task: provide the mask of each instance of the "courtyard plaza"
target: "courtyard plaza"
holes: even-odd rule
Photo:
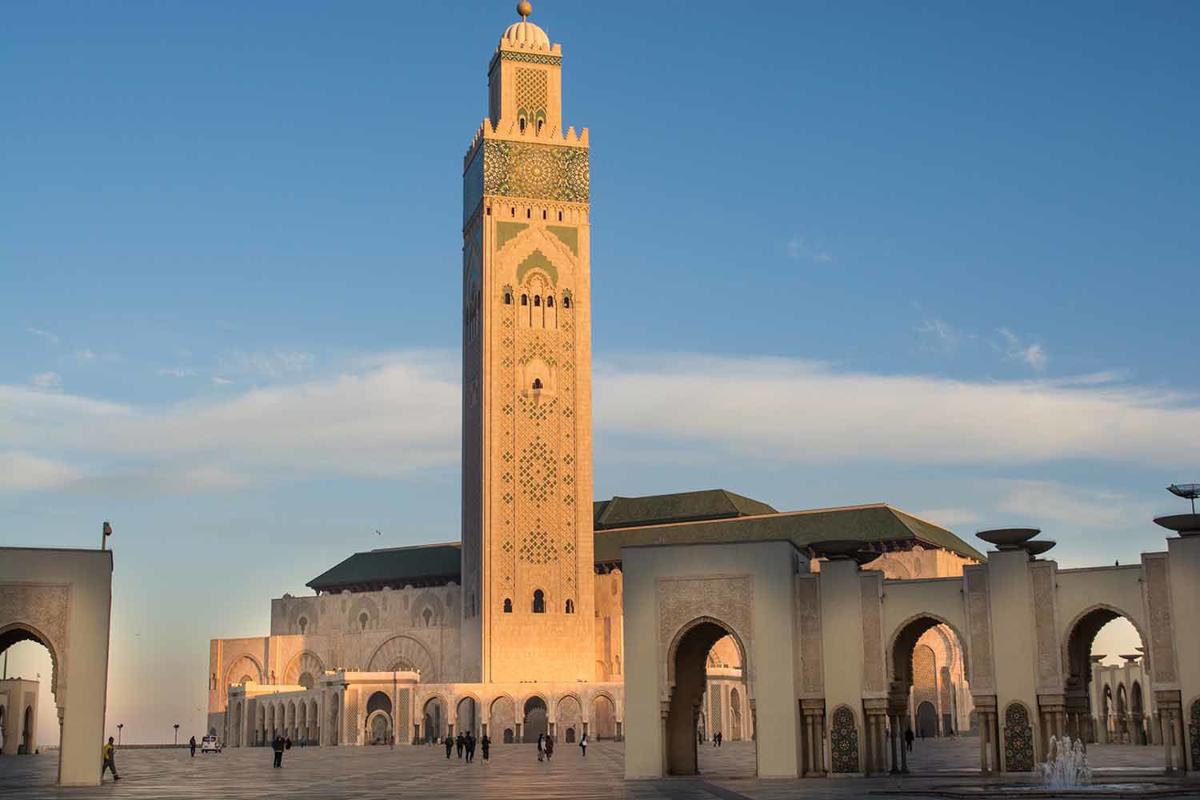
[[[575,745],[559,745],[551,763],[538,763],[535,745],[496,745],[489,765],[478,755],[471,765],[455,756],[447,761],[442,746],[352,747],[294,748],[285,753],[283,769],[273,769],[270,748],[241,748],[190,757],[186,749],[127,749],[118,751],[117,760],[122,780],[114,784],[108,777],[100,787],[61,788],[54,785],[57,754],[50,750],[34,757],[0,757],[0,798],[129,798],[133,800],[224,798],[231,800],[271,798],[375,800],[382,798],[473,798],[501,800],[577,798],[581,800],[712,800],[862,797],[877,791],[893,792],[911,787],[916,798],[921,788],[950,784],[978,784],[978,740],[972,737],[917,740],[909,760],[913,776],[858,779],[761,780],[754,778],[754,743],[730,742],[717,749],[707,743],[699,748],[701,776],[627,782],[623,778],[624,746],[615,742],[593,743],[585,760]],[[1114,779],[1161,775],[1161,748],[1093,744],[1088,750],[1101,778]]]

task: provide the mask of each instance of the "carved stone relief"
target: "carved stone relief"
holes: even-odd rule
[[[15,624],[28,626],[36,630],[39,636],[49,640],[42,642],[51,653],[53,669],[51,688],[58,706],[62,709],[66,699],[66,680],[69,655],[69,627],[71,607],[70,586],[64,584],[18,583],[0,584],[0,629]]]
[[[689,622],[700,617],[710,617],[732,628],[746,650],[745,667],[748,678],[755,667],[749,655],[752,648],[751,641],[753,635],[751,618],[752,598],[752,580],[750,576],[737,576],[718,576],[658,579],[657,588],[657,600],[660,648],[663,655],[659,662],[666,665],[668,680],[673,665],[668,664],[669,648],[682,627]]]
[[[796,582],[796,602],[800,633],[801,691],[808,694],[819,695],[823,693],[823,660],[819,580],[815,576],[799,578]]]
[[[1175,683],[1178,679],[1173,640],[1173,622],[1171,616],[1171,608],[1168,563],[1165,556],[1145,558],[1144,563],[1152,654],[1152,661],[1155,683]]]
[[[968,620],[971,658],[970,663],[971,673],[969,678],[973,692],[988,693],[994,689],[993,665],[990,623],[990,601],[987,575],[985,570],[981,568],[964,569],[964,579],[967,591]]]
[[[1061,659],[1056,634],[1055,593],[1053,565],[1048,562],[1033,564],[1031,575],[1034,598],[1037,649],[1038,685],[1044,690],[1061,690]]]
[[[860,578],[864,657],[863,678],[863,689],[868,692],[886,692],[886,675],[882,635],[882,608],[880,598],[881,579],[877,574],[867,574]]]

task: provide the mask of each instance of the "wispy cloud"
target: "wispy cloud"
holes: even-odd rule
[[[197,374],[195,369],[188,367],[166,367],[157,369],[157,374],[161,376],[180,378],[195,376]]]
[[[57,488],[69,483],[78,477],[78,470],[64,463],[19,451],[0,451],[0,491],[27,491]]]
[[[1174,467],[1200,446],[1200,401],[1194,397],[1086,376],[1080,380],[958,381],[923,375],[896,375],[840,370],[823,363],[794,359],[660,355],[607,360],[596,364],[595,428],[611,453],[623,443],[663,461],[694,456],[777,464],[1029,465],[1070,459]],[[64,487],[80,491],[140,483],[145,491],[226,490],[262,482],[337,476],[398,476],[456,464],[459,457],[459,365],[453,354],[402,352],[360,358],[335,375],[302,378],[250,390],[231,387],[226,394],[160,407],[122,404],[31,386],[0,385],[0,405],[8,416],[0,431],[0,451],[24,454],[62,467]],[[1000,511],[1026,507],[1033,516],[1076,515],[1113,499],[1085,498],[1074,507],[1043,485],[1009,483]],[[936,508],[925,513],[942,524],[965,524],[974,518],[960,508]],[[46,480],[21,483],[32,489]]]
[[[950,529],[979,522],[980,517],[976,511],[962,508],[936,508],[915,512],[918,517]]]
[[[815,245],[803,236],[793,236],[786,244],[785,250],[788,257],[797,260],[805,260],[817,263],[830,263],[834,261],[832,254],[825,248]]]
[[[921,347],[924,351],[945,354],[955,352],[965,335],[949,323],[941,319],[932,318],[923,320],[916,326],[915,330],[921,343]]]
[[[648,441],[676,441],[764,459],[811,463],[858,460],[930,464],[1018,464],[1070,459],[1098,459],[1162,465],[1171,457],[1200,446],[1200,405],[1195,398],[1123,384],[1069,383],[1050,381],[963,381],[920,375],[893,375],[836,370],[823,363],[789,359],[676,356],[631,360],[600,366],[595,383],[597,428],[641,435]]]
[[[82,364],[91,363],[97,360],[97,354],[89,348],[83,348],[74,352],[74,357],[75,361]]]
[[[339,375],[280,386],[242,391],[228,399],[185,402],[164,408],[142,407],[17,386],[0,386],[0,406],[11,410],[15,424],[0,429],[0,449],[35,452],[39,457],[108,465],[83,469],[64,488],[81,491],[140,484],[144,491],[222,490],[258,482],[325,476],[397,476],[457,462],[459,451],[459,388],[452,360],[413,356],[400,358],[361,373]]]
[[[242,351],[234,351],[221,359],[217,370],[220,374],[277,380],[285,378],[293,378],[310,374],[316,365],[316,355],[307,352],[282,350],[278,350],[248,352]]]
[[[60,337],[52,332],[34,327],[30,326],[25,329],[27,333],[43,339],[53,344],[58,344],[60,341]]]
[[[62,381],[61,377],[57,372],[51,371],[46,371],[35,374],[30,380],[30,384],[38,389],[45,391],[52,391],[60,389],[62,385]]]
[[[1028,343],[1008,328],[999,328],[996,332],[1000,338],[997,349],[1002,351],[1007,359],[1020,361],[1024,363],[1036,372],[1043,372],[1048,362],[1049,357],[1044,347],[1039,342]]]
[[[1136,529],[1144,527],[1147,519],[1153,516],[1153,508],[1122,493],[1105,489],[1077,486],[1051,481],[1014,480],[1001,482],[1004,492],[995,505],[996,510],[1007,513],[1015,523],[1047,524],[1068,530],[1095,529]]]

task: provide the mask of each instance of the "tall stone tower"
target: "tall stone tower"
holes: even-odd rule
[[[544,30],[528,21],[530,3],[518,4],[521,20],[505,30],[489,66],[489,111],[464,160],[462,551],[464,681],[479,682],[594,680],[595,674],[593,567],[588,133],[562,130],[561,46],[550,42]]]

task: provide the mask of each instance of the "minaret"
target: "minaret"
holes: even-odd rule
[[[562,130],[561,75],[562,49],[529,19],[532,4],[523,1],[516,7],[522,19],[505,30],[489,66],[489,111],[464,160],[462,554],[463,608],[462,677],[467,682],[574,681],[595,679],[593,567],[588,133]]]

